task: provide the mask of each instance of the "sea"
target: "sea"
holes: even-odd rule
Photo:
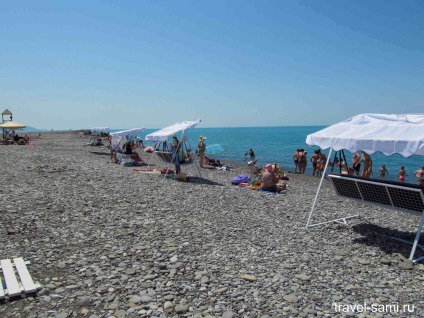
[[[254,151],[256,159],[260,159],[256,165],[263,166],[269,163],[277,163],[283,169],[293,173],[295,168],[293,160],[293,156],[296,150],[302,148],[308,152],[308,164],[305,174],[312,174],[312,165],[309,159],[318,147],[310,147],[305,143],[307,135],[318,131],[328,126],[283,126],[279,127],[255,127],[205,128],[197,127],[186,131],[185,134],[188,139],[186,143],[187,147],[193,149],[192,154],[197,148],[197,144],[200,136],[208,137],[205,141],[206,146],[219,145],[226,149],[224,152],[209,157],[220,160],[222,163],[231,162],[246,162],[251,159],[244,155],[251,149]],[[390,180],[398,180],[397,174],[401,166],[404,166],[407,174],[405,181],[409,183],[418,183],[413,173],[424,165],[424,158],[417,156],[405,158],[400,155],[385,156],[380,153],[376,153],[371,156],[373,161],[373,173],[372,178],[379,178],[377,172],[384,163],[389,173],[385,179]],[[145,140],[145,136],[159,129],[147,129],[139,136],[143,139],[145,146],[153,145],[153,143]],[[344,153],[349,164],[351,165],[352,154],[345,150]],[[335,153],[333,150],[330,160],[333,161]],[[178,132],[176,137],[181,138],[181,132]],[[328,149],[323,152],[328,156]],[[119,130],[110,130],[113,132]]]

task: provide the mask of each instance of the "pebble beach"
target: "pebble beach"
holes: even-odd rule
[[[245,163],[226,163],[236,166],[232,171],[201,169],[201,178],[194,164],[182,165],[182,170],[188,174],[191,182],[180,182],[154,174],[133,171],[133,167],[111,163],[108,147],[83,147],[90,139],[76,131],[42,133],[44,139],[33,139],[34,146],[0,145],[1,163],[0,217],[1,259],[22,257],[31,263],[27,265],[31,276],[43,287],[35,294],[3,300],[0,306],[0,317],[42,318],[47,317],[111,317],[226,317],[261,318],[276,317],[424,317],[424,264],[414,264],[407,260],[412,246],[389,238],[394,236],[413,241],[420,217],[379,207],[358,204],[336,196],[328,181],[324,180],[312,223],[360,213],[360,217],[349,219],[348,225],[334,224],[306,229],[306,223],[320,179],[309,175],[289,174],[288,189],[283,194],[271,195],[230,184],[233,177],[251,171]],[[140,151],[140,155],[146,162],[150,160],[154,168],[162,169],[167,166],[153,155]],[[424,255],[418,248],[416,256]]]

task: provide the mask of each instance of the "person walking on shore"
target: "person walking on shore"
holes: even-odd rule
[[[205,139],[206,141],[206,137],[200,136],[198,144],[199,154],[199,164],[201,168],[204,168],[204,164],[205,154],[206,146],[204,142]]]

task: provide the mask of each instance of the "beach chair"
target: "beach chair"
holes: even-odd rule
[[[0,267],[2,274],[0,278],[0,299],[7,297],[5,296],[12,297],[21,296],[22,293],[29,294],[34,293],[41,289],[41,285],[34,283],[34,282],[27,268],[28,261],[24,261],[22,257],[12,259],[14,263],[9,259],[4,259],[0,261]]]
[[[155,151],[156,155],[163,161],[168,163],[172,162],[173,153],[169,151]]]

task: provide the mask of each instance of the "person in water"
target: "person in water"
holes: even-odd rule
[[[383,164],[380,169],[379,168],[378,174],[381,178],[385,178],[387,173],[388,176],[389,173],[386,168],[384,164]]]
[[[407,176],[404,166],[401,166],[400,170],[398,172],[398,180],[401,182],[405,182],[405,177]]]
[[[418,181],[418,185],[420,186],[424,186],[424,166],[420,166],[422,167],[416,171],[415,171],[414,175],[417,177]]]
[[[255,157],[255,154],[253,150],[252,149],[251,147],[249,151],[250,152],[245,153],[245,156],[249,155],[249,156],[252,161]]]

